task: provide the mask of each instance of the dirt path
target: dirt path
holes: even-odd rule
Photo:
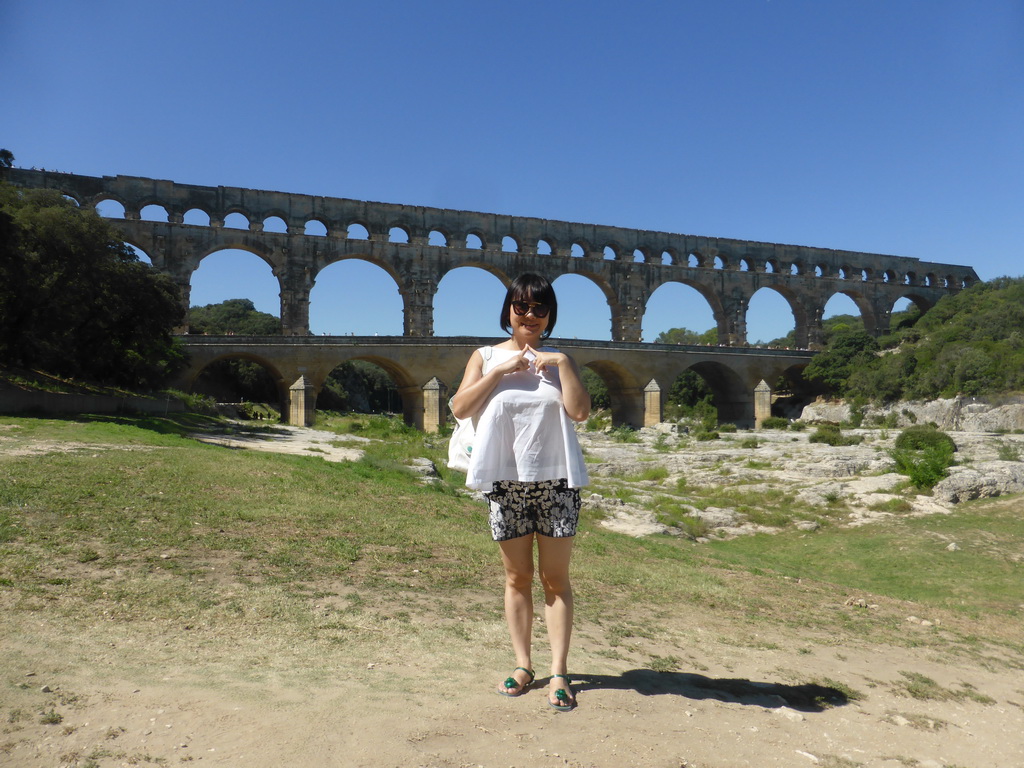
[[[378,649],[340,647],[312,658],[280,648],[271,628],[227,645],[212,637],[164,628],[84,627],[81,636],[65,643],[42,622],[5,627],[4,722],[0,762],[6,766],[107,766],[196,763],[229,766],[483,766],[497,768],[540,766],[632,766],[721,768],[819,765],[846,768],[1018,768],[1024,764],[1024,680],[1001,663],[915,648],[835,645],[827,638],[768,631],[751,637],[748,629],[724,626],[715,616],[686,612],[671,624],[675,640],[660,645],[638,638],[610,659],[601,628],[586,624],[578,627],[574,656],[579,708],[564,715],[547,708],[543,686],[513,700],[490,692],[497,680],[481,679],[479,669],[500,669],[505,656],[503,626],[472,626],[470,639],[425,647],[414,626],[406,637],[387,637]],[[945,700],[912,698],[906,691],[912,675],[932,679],[943,691],[971,694]],[[846,692],[825,708],[811,701],[807,680],[820,680],[823,690]],[[678,672],[652,671],[651,658],[682,658]],[[907,623],[907,634],[936,631]]]

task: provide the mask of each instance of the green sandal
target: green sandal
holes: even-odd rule
[[[525,683],[521,684],[512,676],[507,677],[503,684],[505,690],[497,690],[499,694],[510,697],[516,697],[521,695],[526,692],[535,679],[534,672],[523,667],[516,667],[514,671],[523,671],[530,677]]]
[[[549,706],[559,712],[568,712],[575,708],[576,704],[575,699],[570,699],[567,691],[563,688],[559,688],[555,690],[555,697],[558,703],[552,703],[549,697],[548,702]],[[558,674],[552,674],[550,678],[563,678],[567,687],[571,685],[571,680],[568,675]]]

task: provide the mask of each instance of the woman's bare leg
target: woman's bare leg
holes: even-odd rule
[[[533,547],[535,536],[531,534],[499,543],[506,576],[504,600],[505,615],[516,660],[516,666],[532,671],[532,627],[534,612],[532,590],[534,568]],[[529,682],[529,677],[518,669],[512,675],[522,686]],[[504,692],[508,691],[503,681],[499,686],[499,691]]]
[[[551,664],[551,674],[567,674],[567,661],[572,631],[573,617],[573,595],[569,574],[569,565],[574,541],[573,537],[555,538],[538,535],[538,558],[540,579],[545,593],[545,615],[552,655]],[[567,682],[561,678],[552,678],[548,700],[556,703],[553,698],[554,690],[564,688],[572,698]]]

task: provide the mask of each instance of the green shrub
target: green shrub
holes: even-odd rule
[[[593,412],[586,422],[585,429],[591,432],[599,432],[611,426],[611,415],[609,410],[599,409]]]
[[[854,428],[858,428],[862,426],[865,416],[865,412],[863,407],[851,407],[848,422],[848,426]]]
[[[871,416],[870,421],[873,426],[877,426],[886,429],[893,429],[898,427],[899,417],[895,412],[891,412],[886,415],[876,414]]]
[[[896,464],[896,470],[901,474],[908,476],[912,484],[919,489],[929,489],[933,487],[941,480],[948,475],[948,468],[953,465],[953,452],[946,444],[930,446],[920,451],[894,449],[890,454]]]
[[[641,439],[637,436],[636,431],[627,425],[620,425],[609,432],[610,437],[615,441],[623,443],[639,443]]]
[[[953,455],[956,450],[955,442],[945,433],[930,425],[915,425],[904,430],[897,438],[890,455],[896,464],[897,472],[908,476],[912,484],[919,489],[930,489],[948,475],[948,468],[954,464]]]
[[[677,527],[681,529],[687,538],[694,540],[708,536],[711,530],[707,522],[699,517],[689,515],[678,518]]]
[[[668,471],[666,467],[662,466],[655,466],[644,469],[640,475],[640,480],[649,481],[660,482],[668,477]]]
[[[702,430],[697,432],[694,436],[697,441],[705,441],[716,440],[720,438],[719,431],[708,431]]]
[[[898,450],[920,451],[930,447],[945,446],[951,454],[956,451],[956,446],[953,440],[945,433],[930,425],[915,425],[903,430],[896,439],[894,448]]]
[[[814,443],[821,443],[833,446],[846,446],[855,445],[861,443],[863,438],[857,435],[843,435],[839,427],[835,425],[826,424],[819,427],[816,430],[809,438],[809,442]]]
[[[727,422],[717,426],[717,430],[721,433],[733,433],[737,432],[737,428],[735,424]],[[711,427],[709,427],[709,431],[713,431],[715,425],[711,425]]]
[[[787,429],[789,426],[789,420],[783,417],[776,417],[772,416],[765,419],[761,422],[761,427],[764,429]]]
[[[789,426],[790,431],[803,431],[807,427],[806,423],[798,420],[793,422]]]

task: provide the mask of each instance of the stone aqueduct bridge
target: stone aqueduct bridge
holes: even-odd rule
[[[311,423],[312,402],[331,371],[346,360],[358,359],[373,362],[387,371],[398,388],[406,421],[433,432],[445,421],[449,384],[459,380],[472,350],[496,340],[467,337],[288,337],[184,336],[191,364],[179,383],[186,390],[208,364],[224,358],[244,358],[264,364],[278,384],[282,403],[291,403],[290,416],[294,423]],[[661,422],[662,394],[688,368],[700,374],[711,386],[721,420],[748,426],[770,414],[770,389],[762,383],[759,398],[754,395],[761,381],[774,383],[783,373],[807,365],[814,352],[801,351],[551,339],[550,343],[571,355],[582,366],[588,366],[601,376],[608,388],[614,422],[637,426]]]
[[[486,270],[507,285],[515,275],[531,270],[553,280],[564,274],[579,274],[599,286],[609,304],[612,342],[561,344],[608,380],[618,421],[638,423],[640,391],[652,380],[666,390],[678,373],[694,366],[712,383],[726,413],[752,415],[752,386],[759,381],[775,382],[775,371],[806,362],[805,354],[784,352],[746,349],[746,310],[755,291],[766,287],[784,296],[795,317],[796,347],[814,350],[823,340],[822,318],[826,302],[839,292],[856,302],[868,330],[878,335],[888,330],[895,301],[905,297],[923,309],[979,279],[972,268],[894,256],[679,234],[513,216],[228,187],[197,186],[140,177],[97,177],[23,169],[3,169],[3,177],[19,186],[56,189],[86,207],[113,200],[124,206],[124,219],[113,219],[127,242],[148,254],[154,266],[177,281],[187,308],[192,274],[206,255],[228,248],[252,252],[269,263],[280,285],[282,326],[287,339],[267,340],[221,340],[188,338],[194,366],[225,356],[250,356],[276,371],[282,383],[301,369],[316,391],[323,382],[325,359],[369,358],[389,371],[403,389],[407,417],[430,428],[434,416],[422,416],[415,394],[431,379],[452,382],[451,353],[463,364],[474,342],[428,339],[433,336],[433,300],[442,278],[453,269],[469,266]],[[404,305],[404,337],[390,341],[365,339],[358,354],[345,339],[309,339],[309,295],[319,272],[337,261],[356,258],[378,265],[394,279]],[[642,317],[654,290],[670,282],[694,287],[709,304],[716,321],[720,348],[640,346]],[[152,206],[162,207],[167,220],[155,221],[142,219],[142,211]],[[225,218],[240,213],[248,223],[247,230],[224,226]],[[266,221],[277,218],[284,222],[284,232],[264,231]],[[673,365],[637,362],[661,357],[677,361]],[[183,223],[199,211],[209,224]],[[435,361],[429,376],[421,355]]]

